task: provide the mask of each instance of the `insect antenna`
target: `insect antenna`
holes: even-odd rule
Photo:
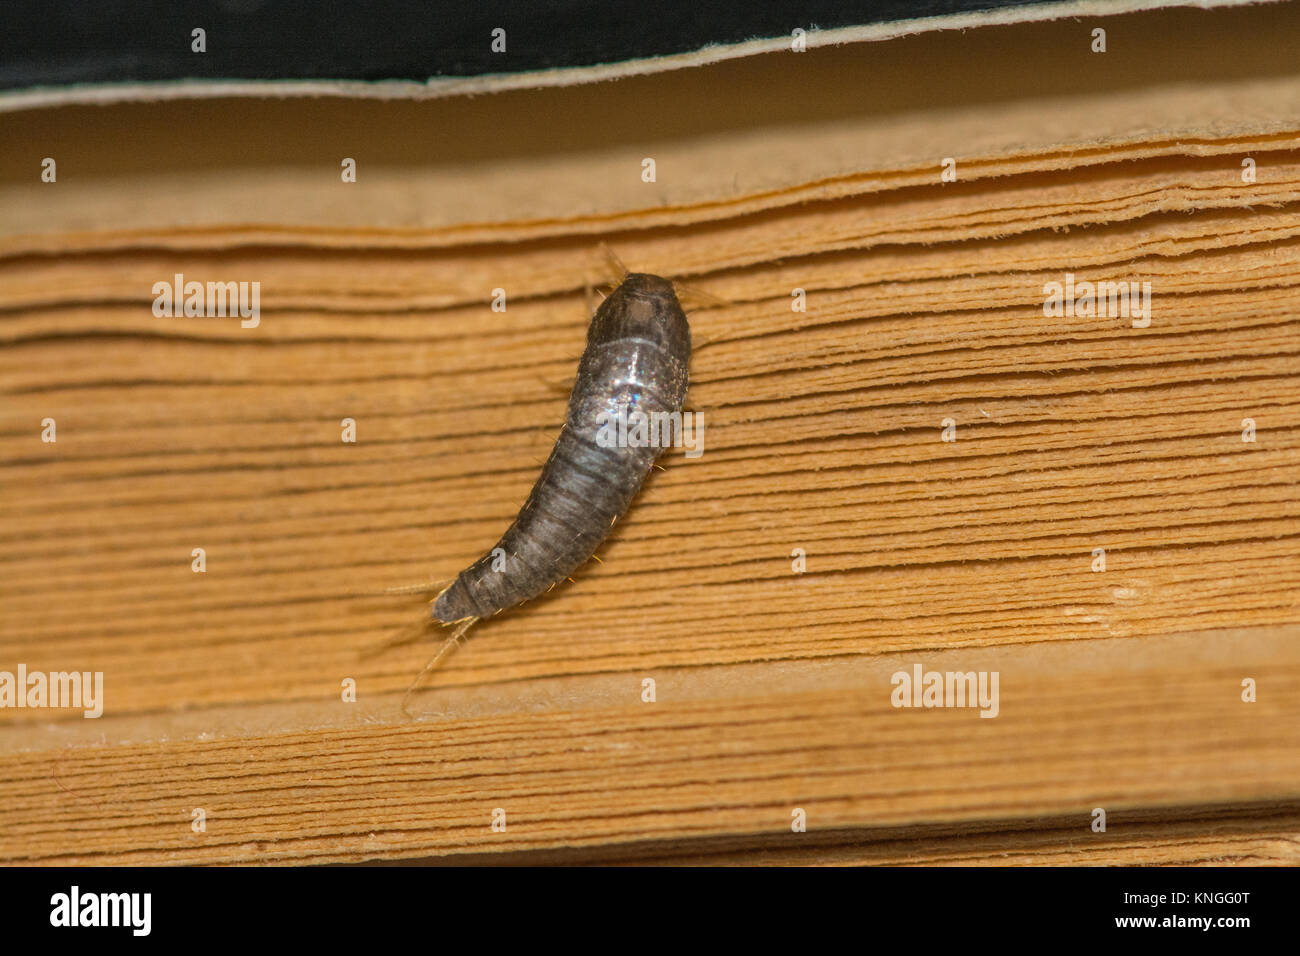
[[[400,710],[408,717],[413,717],[407,706],[410,698],[427,676],[438,667],[441,662],[454,650],[459,647],[466,633],[472,625],[478,621],[478,617],[469,617],[457,623],[456,629],[450,638],[446,639],[439,650],[415,679],[405,693],[402,700]]]

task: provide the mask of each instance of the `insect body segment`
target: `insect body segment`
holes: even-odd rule
[[[620,414],[680,413],[687,389],[691,346],[689,325],[670,281],[650,274],[629,274],[595,312],[570,400],[565,425],[523,508],[495,547],[459,575],[436,599],[432,616],[445,623],[485,617],[542,594],[587,561],[628,507],[663,449],[662,445],[612,444],[597,441],[603,424]],[[492,552],[499,548],[506,554],[504,570],[494,569]]]

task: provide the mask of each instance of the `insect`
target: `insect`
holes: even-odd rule
[[[474,622],[537,597],[568,577],[592,556],[630,505],[663,449],[662,443],[609,443],[609,422],[621,416],[680,416],[688,386],[688,370],[692,347],[688,321],[671,281],[653,274],[629,273],[597,309],[591,322],[563,428],[526,502],[497,544],[457,576],[433,601],[432,618],[445,625],[457,625],[456,630],[417,678],[407,697],[459,642]]]

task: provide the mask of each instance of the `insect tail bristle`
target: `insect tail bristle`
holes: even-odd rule
[[[403,585],[375,590],[358,590],[343,592],[347,596],[370,596],[395,595],[432,592],[448,582],[437,581],[411,585]]]
[[[443,643],[439,650],[430,660],[408,688],[403,697],[400,707],[402,713],[408,717],[413,717],[408,708],[408,704],[411,697],[428,675],[457,647],[470,627],[480,619],[476,617],[468,617],[454,623],[458,625],[456,631],[447,639]]]
[[[361,655],[361,659],[368,659],[379,655],[393,648],[412,643],[428,632],[428,623],[423,621],[417,625],[404,628],[385,641],[368,650],[364,650]]]

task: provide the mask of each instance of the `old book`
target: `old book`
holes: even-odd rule
[[[381,98],[354,86],[323,96],[62,93],[0,97],[0,565],[0,862],[209,863],[450,859],[751,862],[1294,862],[1300,798],[1300,74],[1294,5],[1129,11],[1094,3],[1063,17],[851,42],[813,30],[747,55],[575,83],[537,77],[489,93]],[[482,623],[401,714],[398,704],[444,632],[378,653],[385,641],[426,621],[428,596],[373,592],[450,579],[493,544],[523,503],[562,422],[595,291],[616,280],[605,247],[630,268],[677,280],[696,341],[689,405],[705,423],[700,457],[672,449],[594,561],[547,597]]]

